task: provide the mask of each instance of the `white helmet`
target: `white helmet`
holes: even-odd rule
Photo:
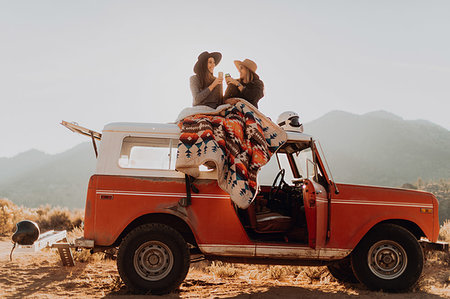
[[[295,112],[291,111],[287,111],[280,114],[277,121],[278,125],[284,129],[286,131],[291,131],[303,133],[303,126],[299,121],[299,115]]]

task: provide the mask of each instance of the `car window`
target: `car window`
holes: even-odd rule
[[[121,151],[118,163],[121,168],[145,169],[162,170],[175,170],[178,141],[177,139],[142,137],[132,137],[130,136],[123,139]],[[211,172],[212,169],[202,165],[198,168],[202,172]]]
[[[159,138],[135,137],[126,137],[123,141],[119,162],[119,166],[123,168],[134,168],[175,170],[176,150],[176,146],[178,141],[173,139]]]
[[[322,173],[320,169],[314,161],[311,148],[308,148],[294,154],[294,159],[299,171],[301,176],[304,178],[313,179],[318,182],[320,181],[315,179],[321,177],[322,177]],[[317,177],[316,175],[317,172]]]

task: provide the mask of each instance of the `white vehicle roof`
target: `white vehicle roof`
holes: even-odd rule
[[[142,123],[120,122],[113,123],[106,124],[103,130],[103,133],[107,132],[128,133],[146,133],[168,135],[175,135],[179,136],[180,130],[178,126],[174,123]],[[289,141],[310,141],[313,136],[303,133],[296,132],[290,131],[286,131]]]
[[[165,123],[167,124],[159,123],[142,123],[120,122],[116,122],[114,123],[110,123],[104,126],[103,132],[119,132],[142,133],[155,133],[155,132],[164,134],[165,133],[172,135],[173,134],[180,134],[180,130],[178,126],[174,123]]]

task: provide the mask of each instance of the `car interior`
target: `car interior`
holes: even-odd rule
[[[303,194],[303,178],[299,171],[303,171],[306,178],[306,173],[295,158],[301,151],[305,149],[305,144],[287,143],[271,158],[272,165],[269,164],[263,167],[258,177],[264,176],[264,172],[270,173],[270,176],[274,178],[272,183],[262,182],[258,188],[258,192],[251,205],[246,209],[242,209],[236,208],[237,213],[249,237],[253,240],[275,242],[284,242],[305,244],[308,243],[307,220],[306,222]],[[274,161],[277,168],[274,167]]]

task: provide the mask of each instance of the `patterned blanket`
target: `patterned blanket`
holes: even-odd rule
[[[287,139],[286,133],[247,101],[240,99],[236,104],[225,108],[217,114],[198,114],[185,117],[178,124],[181,130],[176,163],[176,169],[194,177],[200,176],[199,166],[205,164],[211,167],[212,163],[217,170],[218,176],[218,185],[229,194],[232,200],[241,208],[247,208],[255,195],[257,187],[257,174],[260,168],[268,162],[271,156]]]

